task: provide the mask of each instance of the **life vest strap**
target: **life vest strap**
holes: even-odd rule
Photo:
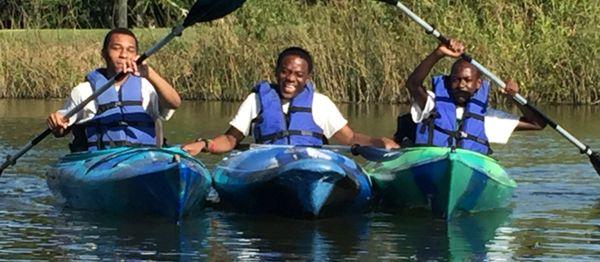
[[[444,133],[458,141],[464,139],[468,139],[476,142],[481,144],[489,146],[489,142],[486,140],[480,138],[471,134],[469,134],[463,131],[452,131],[444,129],[436,125],[434,128],[438,131]]]
[[[290,106],[289,110],[290,114],[292,112],[305,112],[310,113],[312,112],[312,108],[308,107],[302,107],[294,106]]]
[[[108,110],[113,108],[127,106],[142,106],[142,102],[140,101],[115,101],[117,102],[112,102],[99,105],[98,106],[98,110],[96,114],[99,115]]]
[[[472,118],[482,121],[486,120],[484,119],[486,118],[482,115],[473,113],[466,111],[463,115],[463,120],[467,118]]]
[[[134,121],[118,120],[120,121],[116,121],[107,123],[100,123],[96,121],[89,121],[85,123],[79,124],[79,125],[87,127],[96,127],[100,128],[111,127],[128,126],[141,127],[154,128],[155,126],[153,122]]]

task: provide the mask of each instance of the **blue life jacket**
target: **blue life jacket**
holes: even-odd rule
[[[431,145],[443,147],[456,147],[470,150],[485,154],[492,154],[485,131],[484,122],[488,104],[489,81],[483,81],[480,88],[469,100],[466,105],[462,120],[457,128],[456,106],[448,91],[450,87],[447,76],[435,76],[432,80],[435,97],[435,105],[430,117],[418,124],[416,129],[415,144],[420,145]]]
[[[312,115],[312,105],[314,92],[314,88],[310,82],[306,84],[303,91],[291,100],[287,116],[282,111],[281,100],[275,86],[273,86],[266,81],[262,81],[253,88],[259,100],[261,109],[254,121],[253,135],[256,143],[267,144],[311,145],[322,145],[326,142],[326,138],[323,134],[323,130],[315,122]]]
[[[78,125],[85,127],[85,132],[87,144],[87,150],[90,151],[123,146],[150,146],[155,145],[156,140],[154,120],[144,109],[142,105],[141,78],[130,74],[118,91],[113,87],[109,88],[96,98],[97,110],[96,115],[89,121]],[[108,81],[99,70],[95,70],[87,74],[86,78],[90,83],[94,92]]]

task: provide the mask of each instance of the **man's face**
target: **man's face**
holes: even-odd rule
[[[459,105],[464,106],[480,87],[481,83],[481,78],[480,80],[479,75],[472,67],[462,64],[460,64],[455,67],[450,76],[451,90],[452,97],[454,98],[455,103]]]
[[[119,72],[123,70],[126,62],[134,59],[137,54],[136,41],[132,36],[124,34],[114,33],[116,34],[111,35],[107,48],[103,51],[102,55],[106,62],[108,68],[114,70],[115,72]]]
[[[276,70],[276,77],[280,96],[284,99],[290,100],[303,91],[306,83],[310,78],[310,74],[308,70],[308,62],[296,55],[288,55],[282,59],[281,63]]]

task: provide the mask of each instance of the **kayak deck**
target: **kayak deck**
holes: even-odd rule
[[[495,160],[487,156],[467,150],[436,147],[416,147],[401,150],[394,159],[383,162],[370,162],[365,167],[373,182],[384,206],[392,209],[413,208],[423,208],[430,209],[437,216],[449,219],[457,211],[475,212],[503,207],[507,205],[517,184]]]
[[[292,147],[290,148],[260,148],[234,154],[217,165],[214,172],[214,185],[223,203],[243,212],[264,212],[299,218],[314,218],[339,214],[349,212],[362,212],[371,198],[371,189],[369,180],[360,167],[351,159],[328,150],[304,147]]]
[[[202,206],[211,183],[210,173],[202,163],[186,154],[178,148],[145,148],[121,148],[89,152],[70,154],[60,159],[58,163],[52,166],[47,173],[47,182],[52,191],[64,201],[66,205],[78,209],[101,210],[120,215],[154,214],[179,219],[193,210]]]

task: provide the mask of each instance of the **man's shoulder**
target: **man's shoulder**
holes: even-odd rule
[[[333,101],[327,96],[323,94],[316,92],[315,91],[313,98],[313,103],[326,104],[333,104]]]
[[[519,118],[519,117],[501,110],[492,108],[488,108],[486,113],[486,117],[488,118],[507,119],[513,119],[518,120]]]
[[[88,95],[93,92],[90,82],[84,81],[86,82],[81,82],[74,87],[71,92],[71,96],[75,96]]]

